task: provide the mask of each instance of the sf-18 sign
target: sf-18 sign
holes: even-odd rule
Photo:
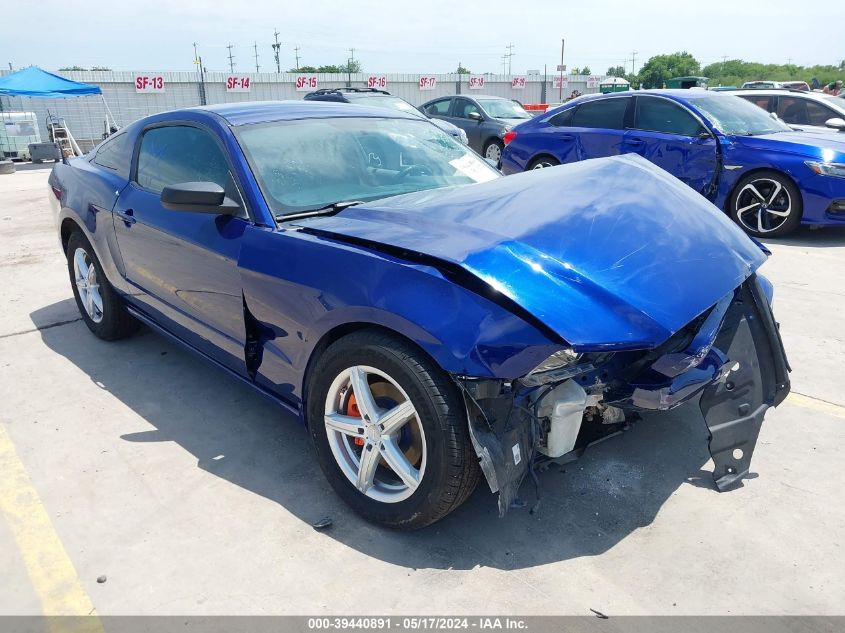
[[[137,75],[135,78],[135,88],[137,93],[165,93],[163,76],[157,75]]]
[[[469,89],[483,89],[485,85],[485,78],[482,76],[470,76],[469,81]]]
[[[517,76],[512,78],[512,89],[524,89],[526,85],[526,77],[522,76]]]
[[[419,90],[435,90],[437,82],[436,77],[432,76],[421,76],[419,79]]]
[[[317,89],[318,85],[317,75],[298,75],[295,80],[296,92],[309,92]]]
[[[367,82],[367,87],[373,89],[386,90],[387,84],[387,80],[386,76],[369,76]]]
[[[225,84],[227,93],[237,93],[250,92],[251,84],[251,78],[248,76],[235,76],[227,76]]]

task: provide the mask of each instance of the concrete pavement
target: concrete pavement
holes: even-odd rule
[[[79,320],[46,200],[49,166],[0,177],[0,460],[4,474],[21,471],[24,476],[0,488],[0,614],[81,613],[90,608],[101,614],[446,614],[495,613],[589,615],[590,607],[607,614],[842,614],[845,591],[845,461],[845,380],[842,376],[843,337],[839,319],[845,311],[845,231],[801,231],[796,238],[768,244],[775,254],[762,271],[775,282],[775,308],[793,368],[794,395],[766,418],[752,466],[755,475],[733,492],[717,494],[710,479],[705,427],[695,406],[647,419],[628,432],[592,449],[581,461],[541,474],[543,501],[537,516],[518,509],[498,520],[495,499],[482,485],[464,507],[433,527],[409,535],[365,524],[335,497],[312,458],[306,435],[296,420],[269,401],[147,330],[117,344],[98,341]],[[328,515],[335,522],[329,530],[316,532],[310,524]]]

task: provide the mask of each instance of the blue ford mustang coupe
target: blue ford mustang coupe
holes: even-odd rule
[[[717,488],[728,488],[747,474],[763,415],[789,393],[788,366],[770,306],[771,285],[756,272],[767,255],[704,198],[640,157],[616,157],[503,178],[477,155],[420,117],[382,109],[313,102],[229,104],[157,114],[130,125],[85,156],[55,166],[48,183],[73,290],[83,320],[95,335],[109,340],[127,336],[142,322],[170,337],[302,416],[322,469],[339,496],[367,519],[394,527],[419,528],[443,517],[467,499],[482,473],[504,513],[516,499],[520,483],[542,461],[571,459],[590,443],[616,431],[645,411],[668,410],[697,396],[709,431]]]
[[[593,158],[632,153],[641,155],[701,193],[732,217],[746,232],[757,237],[775,237],[788,234],[802,223],[812,225],[845,225],[845,141],[840,133],[823,134],[798,132],[743,99],[729,94],[699,90],[652,90],[583,97],[516,127],[505,138],[507,145],[502,157],[502,169],[506,174]]]

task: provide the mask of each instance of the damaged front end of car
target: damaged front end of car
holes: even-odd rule
[[[669,410],[700,395],[700,408],[709,431],[709,450],[715,465],[713,476],[717,490],[724,491],[738,484],[747,474],[766,409],[781,403],[790,390],[789,366],[763,281],[754,273],[739,286],[660,345],[648,350],[579,353],[567,348],[558,351],[526,375],[516,380],[482,379],[455,375],[465,401],[470,436],[491,491],[498,494],[500,517],[518,500],[518,491],[526,476],[547,461],[566,462],[578,457],[587,446],[619,432],[642,412]]]

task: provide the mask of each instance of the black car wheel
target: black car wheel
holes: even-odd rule
[[[543,156],[536,158],[528,165],[527,170],[541,169],[555,166],[560,165],[559,161],[553,157],[549,156]]]
[[[417,529],[441,519],[465,501],[477,484],[480,471],[468,434],[463,401],[455,384],[430,359],[405,341],[379,331],[364,330],[339,339],[324,352],[313,369],[308,393],[307,414],[310,434],[320,466],[331,485],[342,499],[365,519],[394,528]]]
[[[98,337],[105,340],[116,340],[127,336],[135,331],[139,324],[126,310],[115,291],[111,286],[106,277],[92,247],[82,232],[77,230],[69,238],[66,254],[69,274],[74,296],[81,315],[88,328]]]
[[[746,176],[737,184],[729,202],[730,217],[748,233],[756,237],[779,237],[792,232],[800,224],[803,206],[800,193],[791,180],[782,174],[774,171],[761,171]]]

